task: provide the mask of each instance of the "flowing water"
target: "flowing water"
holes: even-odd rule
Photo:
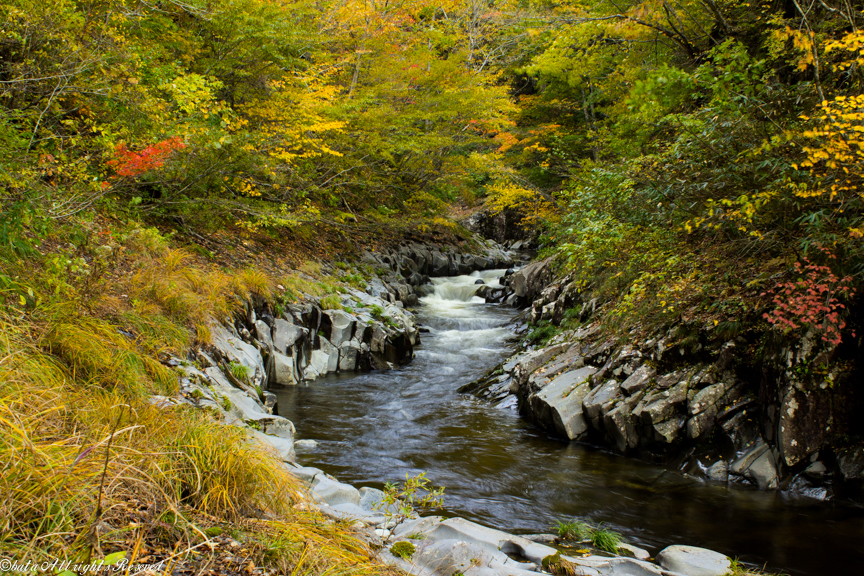
[[[446,515],[457,515],[514,533],[549,532],[555,521],[576,518],[621,532],[626,541],[645,547],[653,554],[666,545],[677,543],[707,547],[758,565],[797,576],[864,574],[864,510],[859,507],[827,504],[803,497],[707,484],[672,471],[579,444],[557,440],[523,422],[512,409],[499,408],[456,391],[461,386],[479,377],[507,356],[513,335],[512,310],[472,297],[478,277],[495,286],[502,271],[489,271],[454,278],[434,279],[434,293],[421,299],[419,323],[428,328],[411,364],[400,369],[319,380],[307,386],[278,391],[280,414],[295,422],[299,438],[318,440],[318,447],[298,454],[299,463],[319,467],[347,483],[379,487],[385,482],[425,471],[434,484],[445,486]]]

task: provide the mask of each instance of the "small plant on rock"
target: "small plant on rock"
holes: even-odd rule
[[[443,505],[443,499],[444,487],[434,487],[424,472],[412,477],[406,473],[406,479],[403,484],[387,482],[384,487],[384,496],[374,508],[383,510],[385,518],[385,525],[392,533],[393,529],[420,510],[428,510],[439,508]]]
[[[415,552],[416,548],[412,543],[405,541],[397,542],[391,546],[390,551],[394,556],[405,559],[410,559]]]
[[[237,379],[243,382],[247,382],[250,375],[250,371],[248,367],[242,364],[237,362],[231,361],[229,364],[229,368],[232,375]]]

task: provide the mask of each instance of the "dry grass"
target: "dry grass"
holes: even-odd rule
[[[49,268],[50,257],[24,262],[0,256],[4,269],[31,290],[26,306],[19,304],[19,289],[0,310],[0,556],[20,560],[82,560],[125,549],[134,558],[164,559],[192,566],[213,553],[206,529],[217,525],[240,541],[251,563],[294,575],[347,574],[362,576],[387,572],[347,525],[332,522],[306,508],[302,488],[279,460],[255,448],[243,429],[222,425],[212,414],[186,406],[158,407],[147,401],[150,394],[174,395],[179,375],[160,362],[164,354],[185,355],[196,341],[207,342],[209,322],[237,312],[250,297],[272,298],[274,283],[271,276],[254,267],[232,272],[199,263],[187,252],[171,248],[152,230],[132,231],[115,248],[111,266],[79,277]]]
[[[108,390],[77,380],[71,369],[37,349],[20,329],[3,318],[4,340],[0,365],[0,477],[0,555],[11,558],[80,560],[93,551],[94,557],[118,550],[132,551],[133,542],[144,541],[151,550],[191,547],[205,540],[205,527],[216,525],[233,527],[252,551],[252,561],[299,574],[343,573],[361,575],[379,573],[383,568],[370,559],[371,553],[346,526],[329,522],[316,513],[295,508],[303,499],[303,490],[278,460],[255,448],[244,430],[222,425],[203,412],[186,407],[161,408],[127,395],[121,386]]]

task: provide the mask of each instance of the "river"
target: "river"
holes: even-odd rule
[[[550,532],[556,521],[576,518],[621,532],[625,541],[648,549],[654,555],[664,546],[676,543],[707,547],[767,569],[795,575],[860,574],[864,565],[864,509],[775,492],[763,492],[743,486],[721,486],[704,483],[679,473],[577,443],[554,439],[523,421],[513,409],[499,408],[456,391],[459,387],[479,377],[509,355],[513,339],[512,309],[488,304],[472,296],[478,277],[495,286],[501,270],[434,280],[434,293],[423,297],[416,316],[425,329],[413,363],[395,370],[329,378],[278,391],[279,413],[295,422],[298,438],[316,440],[320,445],[307,451],[298,451],[297,462],[321,468],[345,482],[376,487],[425,471],[434,484],[445,486],[445,515],[457,515],[512,533]]]

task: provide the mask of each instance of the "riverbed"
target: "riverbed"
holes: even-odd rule
[[[279,413],[295,423],[298,438],[316,440],[319,446],[297,454],[298,463],[315,466],[354,486],[380,486],[424,471],[434,484],[445,486],[445,515],[457,515],[513,533],[549,532],[556,521],[575,518],[618,531],[626,541],[646,548],[653,554],[669,544],[689,544],[713,549],[767,569],[795,575],[856,574],[864,567],[864,508],[738,486],[712,485],[670,470],[580,444],[556,439],[524,422],[512,408],[499,408],[456,391],[461,386],[481,376],[510,354],[514,339],[513,309],[489,304],[473,296],[478,278],[495,287],[501,270],[433,280],[434,292],[422,298],[416,314],[425,331],[412,363],[398,369],[319,380],[310,384],[278,391]]]

